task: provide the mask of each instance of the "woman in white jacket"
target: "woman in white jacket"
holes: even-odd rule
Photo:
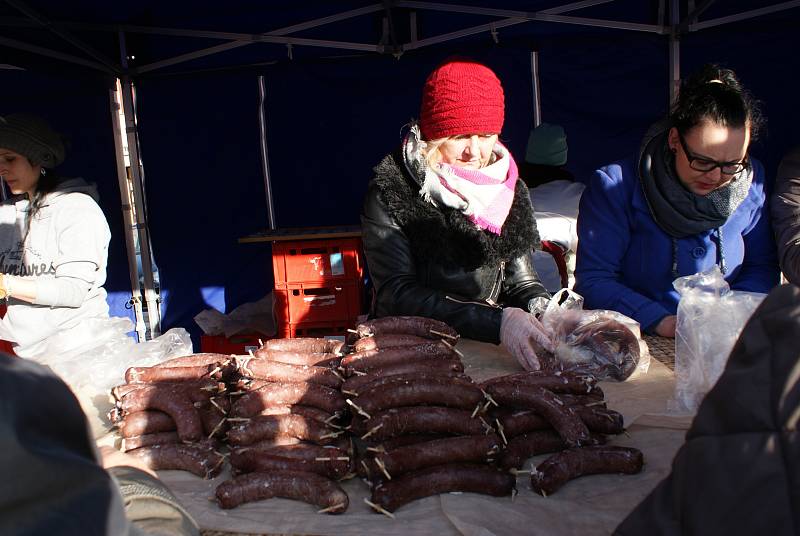
[[[7,313],[0,323],[0,338],[13,342],[15,353],[21,357],[40,357],[57,352],[68,352],[92,344],[96,327],[108,319],[108,307],[104,288],[110,231],[105,217],[97,202],[97,190],[82,179],[67,179],[59,176],[53,171],[65,158],[65,147],[61,137],[43,119],[23,114],[0,116],[0,175],[12,194],[0,207],[0,297],[7,300]]]

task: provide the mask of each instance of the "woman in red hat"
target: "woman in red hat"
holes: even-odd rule
[[[463,337],[504,345],[526,369],[539,369],[536,347],[553,351],[549,335],[530,311],[538,297],[550,298],[533,267],[531,252],[540,243],[527,188],[518,178],[517,167],[509,151],[498,139],[504,120],[504,94],[499,80],[487,66],[467,60],[451,60],[437,67],[427,78],[424,88],[419,122],[412,124],[398,149],[380,161],[366,195],[362,219],[365,252],[376,292],[373,314],[377,316],[412,315],[434,318],[452,325]]]

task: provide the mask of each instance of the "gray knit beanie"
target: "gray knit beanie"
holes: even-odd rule
[[[553,166],[561,166],[565,164],[567,160],[567,150],[566,135],[563,127],[546,123],[542,123],[532,130],[530,134],[526,150],[526,156],[525,161],[532,164],[548,165]]]
[[[60,135],[52,129],[48,123],[39,117],[25,114],[11,114],[0,118],[0,147],[13,151],[27,158],[34,165],[41,165],[46,168],[53,168],[62,163],[65,157],[65,147]]]

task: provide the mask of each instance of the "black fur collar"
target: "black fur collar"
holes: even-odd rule
[[[384,158],[375,169],[375,181],[392,217],[403,230],[409,240],[412,251],[417,258],[426,258],[445,266],[460,266],[469,271],[504,260],[510,260],[536,248],[540,248],[540,241],[534,218],[527,187],[521,180],[517,181],[512,207],[499,235],[480,230],[459,211],[448,207],[438,208],[421,198],[419,194],[420,186],[407,170],[400,149]]]

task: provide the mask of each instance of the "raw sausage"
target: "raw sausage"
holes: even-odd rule
[[[228,509],[238,506],[244,503],[277,497],[281,497],[303,501],[317,506],[329,513],[333,514],[342,513],[347,509],[349,502],[348,496],[335,481],[313,473],[293,471],[283,471],[273,473],[255,472],[238,476],[219,485],[216,490],[216,496],[221,508]]]
[[[173,469],[184,470],[205,478],[212,478],[220,472],[225,458],[206,445],[191,445],[175,443],[144,447],[129,451],[126,453],[141,460],[149,467],[154,470],[164,470]]]
[[[554,455],[539,464],[531,474],[531,486],[534,491],[543,495],[549,495],[556,491],[568,481],[581,476],[594,474],[617,473],[634,474],[641,471],[644,461],[642,452],[635,448],[616,446],[595,446],[566,450]]]
[[[253,391],[248,392],[233,403],[231,414],[238,417],[250,417],[258,414],[265,409],[270,407],[291,405],[298,404],[316,407],[332,414],[344,411],[346,404],[343,396],[339,391],[317,384],[293,382],[269,383]]]
[[[458,333],[446,323],[430,318],[415,316],[391,316],[371,320],[361,323],[356,327],[359,337],[363,338],[377,335],[398,334],[414,335],[429,339],[439,339],[444,338],[454,341],[458,339]]]
[[[372,494],[372,502],[391,512],[403,505],[417,499],[441,493],[454,492],[470,492],[498,496],[510,495],[515,486],[516,478],[512,475],[484,466],[472,464],[447,464],[427,468],[405,474],[397,479],[383,482],[374,488]]]

